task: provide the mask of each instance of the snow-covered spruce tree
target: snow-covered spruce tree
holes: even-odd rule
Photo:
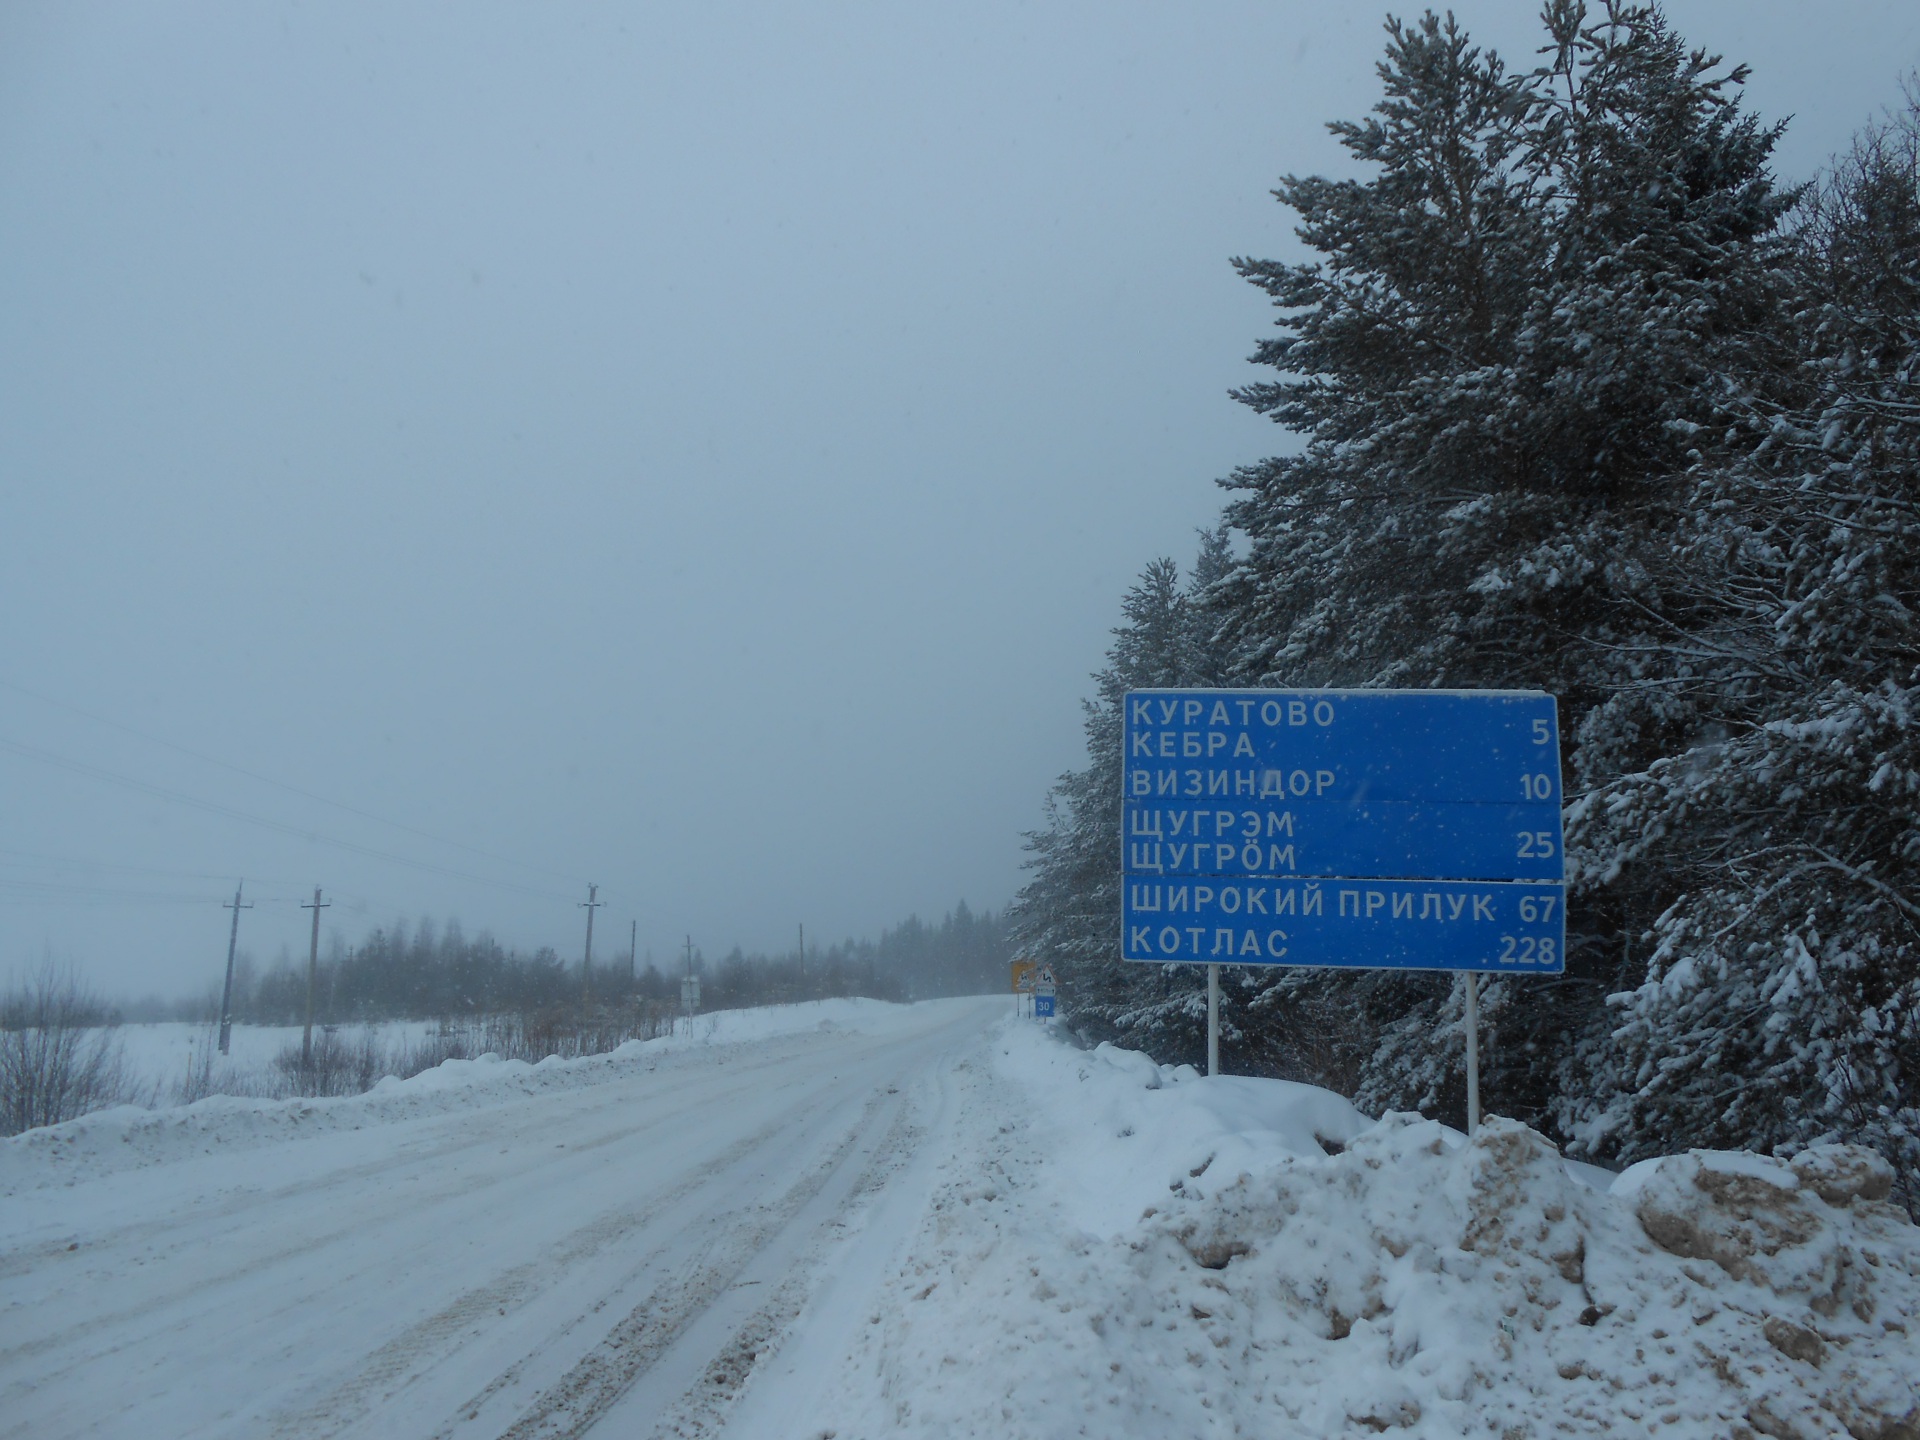
[[[1694,729],[1669,755],[1594,790],[1571,812],[1583,866],[1603,884],[1622,871],[1658,869],[1675,887],[1651,927],[1652,953],[1643,983],[1615,998],[1622,1022],[1600,1097],[1564,1106],[1564,1122],[1625,1159],[1688,1144],[1794,1148],[1830,1135],[1875,1145],[1897,1165],[1907,1207],[1920,1211],[1920,689],[1920,196],[1920,95],[1900,118],[1866,136],[1809,199],[1797,230],[1800,310],[1775,347],[1758,347],[1737,407],[1744,450],[1730,464],[1703,464],[1666,589],[1690,596],[1690,625],[1668,644],[1693,651],[1696,683],[1670,707],[1690,714]]]
[[[1332,128],[1371,173],[1364,181],[1287,177],[1275,195],[1296,211],[1312,263],[1235,262],[1280,308],[1279,331],[1253,357],[1280,373],[1237,397],[1306,439],[1303,451],[1239,470],[1226,519],[1250,539],[1249,556],[1212,592],[1238,684],[1532,687],[1558,694],[1574,782],[1587,783],[1645,765],[1668,741],[1657,714],[1587,723],[1642,674],[1675,664],[1663,647],[1666,602],[1649,562],[1681,524],[1689,455],[1720,401],[1716,378],[1780,294],[1778,221],[1792,199],[1775,191],[1765,166],[1777,135],[1738,109],[1740,72],[1687,48],[1653,7],[1554,0],[1544,10],[1548,64],[1517,77],[1448,21],[1389,22],[1381,101],[1369,119]],[[1623,957],[1624,915],[1641,875],[1621,869],[1571,916],[1566,977],[1489,987],[1489,1095],[1502,1109],[1542,1124],[1561,1091],[1578,1088]],[[1458,986],[1436,977],[1295,974],[1262,999],[1270,1008],[1345,998],[1346,1029],[1369,1048],[1359,1094],[1372,1105],[1458,1105]]]
[[[1032,877],[1009,910],[1014,942],[1021,956],[1050,964],[1059,980],[1061,1012],[1080,1034],[1148,1050],[1166,1064],[1204,1061],[1205,971],[1195,966],[1129,964],[1119,960],[1122,823],[1122,701],[1129,689],[1220,684],[1222,671],[1210,615],[1196,600],[1217,583],[1230,565],[1224,528],[1203,534],[1196,563],[1184,584],[1175,561],[1163,557],[1149,564],[1123,600],[1124,623],[1116,629],[1105,667],[1095,674],[1095,698],[1084,703],[1088,765],[1062,776],[1048,795],[1046,825],[1026,838]],[[1261,985],[1242,982],[1226,988],[1222,1010],[1223,1055],[1230,1067],[1240,1071],[1272,1069],[1257,1042],[1250,1048],[1238,1019],[1243,1004]]]

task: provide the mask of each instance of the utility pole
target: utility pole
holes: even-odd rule
[[[804,924],[802,922],[798,927],[799,939],[799,971],[800,975],[804,980],[805,968]]]
[[[316,886],[312,904],[303,903],[301,907],[313,910],[309,968],[307,980],[305,1017],[302,1051],[302,1076],[310,1076],[312,1068],[312,1053],[311,1034],[313,1026],[317,962],[317,952],[321,909],[330,908],[330,902],[323,903],[321,887]]]
[[[586,908],[588,912],[583,967],[583,1000],[591,1001],[591,953],[594,911],[606,902],[597,902],[597,885],[589,884],[589,901],[580,903],[579,908]]]
[[[231,1022],[231,1007],[239,912],[245,908],[254,908],[251,904],[241,904],[241,898],[244,881],[239,881],[236,886],[236,894],[233,902],[223,902],[223,908],[232,908],[233,915],[222,1000],[218,1040],[218,1047],[221,1054],[229,1054]]]
[[[698,980],[694,972],[693,950],[690,934],[686,938],[687,973],[682,983],[682,1009],[687,1018],[691,1019],[697,1010],[699,1002]]]
[[[630,992],[635,984],[637,974],[636,964],[637,956],[637,919],[633,919],[630,926],[630,944],[627,977]]]

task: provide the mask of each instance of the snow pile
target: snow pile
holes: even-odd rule
[[[1132,1229],[1145,1208],[1167,1199],[1169,1178],[1209,1168],[1217,1174],[1267,1169],[1290,1157],[1321,1157],[1363,1132],[1371,1122],[1345,1099],[1324,1089],[1285,1082],[1222,1076],[1206,1083],[1191,1066],[1161,1067],[1142,1054],[1105,1044],[1085,1054],[1041,1039],[1035,1027],[1020,1026],[1002,1043],[998,1069],[1043,1103],[1026,1120],[1049,1154],[1049,1187],[1076,1228],[1101,1239]]]
[[[680,1022],[673,1035],[648,1041],[630,1041],[605,1054],[568,1059],[553,1056],[532,1064],[488,1054],[472,1060],[453,1059],[406,1079],[387,1075],[364,1094],[344,1097],[264,1099],[215,1095],[191,1104],[151,1109],[123,1105],[0,1140],[0,1196],[201,1153],[274,1142],[295,1137],[401,1122],[475,1104],[498,1104],[530,1094],[589,1086],[699,1052],[815,1033],[870,1034],[907,1008],[887,1002],[851,998],[715,1013]]]
[[[1002,1034],[996,1064],[1026,1120],[985,1136],[941,1197],[918,1261],[903,1278],[879,1368],[891,1427],[904,1433],[1286,1435],[1526,1436],[1656,1434],[1896,1439],[1920,1436],[1920,1233],[1887,1200],[1890,1172],[1870,1151],[1820,1146],[1788,1164],[1748,1155],[1697,1153],[1645,1163],[1598,1191],[1541,1137],[1515,1122],[1490,1120],[1472,1140],[1411,1114],[1369,1121],[1331,1093],[1278,1082],[1203,1078],[1107,1048],[1079,1054],[1023,1025]]]
[[[1920,1433],[1920,1235],[1885,1200],[1891,1172],[1869,1152],[1840,1146],[1806,1154],[1797,1168],[1755,1157],[1700,1153],[1652,1162],[1617,1194],[1599,1195],[1572,1181],[1549,1142],[1516,1122],[1493,1120],[1462,1147],[1420,1117],[1390,1113],[1337,1156],[1187,1182],[1141,1232],[1134,1267],[1185,1260],[1215,1275],[1179,1277],[1214,1294],[1208,1338],[1254,1383],[1271,1376],[1273,1402],[1312,1431],[1337,1431],[1344,1423],[1445,1434],[1596,1434],[1679,1426],[1683,1433],[1877,1437]]]

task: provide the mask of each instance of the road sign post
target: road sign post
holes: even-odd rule
[[[1011,964],[1011,986],[1016,1002],[1016,1019],[1024,1015],[1028,1001],[1032,994],[1036,973],[1039,967],[1036,962],[1029,960],[1013,960]]]
[[[1210,1077],[1218,1074],[1219,1002],[1219,963],[1209,963],[1207,969],[1207,1047],[1206,1051],[1207,1073]]]
[[[1130,691],[1124,708],[1122,957],[1137,962],[1209,964],[1209,1073],[1217,1068],[1219,964],[1421,969],[1514,975],[1558,974],[1564,970],[1565,907],[1557,712],[1554,697],[1535,691],[1331,690],[1309,691],[1195,689]],[[1477,1111],[1477,982],[1468,980],[1470,1110]]]
[[[1480,1116],[1478,1046],[1478,972],[1468,971],[1465,976],[1465,1002],[1467,1033],[1466,1037],[1467,1117],[1469,1136],[1477,1129]]]
[[[1056,1012],[1057,983],[1050,966],[1042,965],[1030,975],[1028,983],[1032,999],[1033,1018],[1051,1020]]]

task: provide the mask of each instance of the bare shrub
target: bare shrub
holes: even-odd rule
[[[538,1011],[492,1015],[473,1020],[443,1020],[435,1032],[413,1039],[402,1035],[385,1044],[371,1027],[352,1035],[328,1026],[314,1034],[310,1059],[304,1057],[300,1043],[287,1044],[273,1060],[271,1092],[279,1095],[340,1096],[364,1093],[388,1075],[406,1079],[453,1059],[471,1059],[487,1053],[534,1063],[551,1056],[570,1058],[609,1052],[629,1040],[654,1038],[671,1033],[673,1015],[666,1005],[638,1001],[630,1006],[550,1007]],[[244,1093],[262,1094],[257,1084]]]
[[[281,1086],[279,1093],[315,1097],[363,1094],[388,1075],[406,1079],[453,1058],[472,1058],[472,1044],[466,1032],[444,1024],[438,1033],[414,1042],[403,1035],[385,1044],[373,1028],[364,1028],[354,1035],[343,1034],[338,1027],[327,1026],[314,1035],[309,1058],[300,1044],[289,1043],[276,1055],[272,1066]]]
[[[370,1088],[386,1072],[384,1051],[375,1032],[364,1028],[352,1036],[333,1026],[327,1026],[313,1036],[310,1059],[303,1055],[302,1047],[294,1042],[284,1046],[271,1063],[279,1093],[315,1097],[359,1094]]]
[[[223,1093],[216,1085],[214,1073],[217,1021],[204,1022],[200,1035],[189,1043],[186,1078],[179,1092],[179,1103],[191,1104],[212,1094]]]
[[[46,959],[23,980],[12,983],[0,1002],[0,1134],[8,1135],[68,1120],[114,1104],[139,1103],[142,1097],[126,1071],[119,1039],[105,1023],[105,1008],[69,967]]]
[[[186,1075],[183,1083],[173,1089],[175,1103],[190,1104],[215,1095],[256,1098],[283,1098],[292,1092],[280,1077],[236,1064],[217,1051],[218,1022],[215,1018],[203,1021],[200,1033],[189,1045]]]
[[[610,1052],[629,1040],[657,1038],[672,1033],[673,1011],[663,1003],[642,1001],[629,1006],[584,1007],[551,1007],[535,1012],[489,1016],[477,1028],[477,1053],[496,1053],[504,1059],[517,1059],[535,1063],[550,1056],[570,1058]]]

